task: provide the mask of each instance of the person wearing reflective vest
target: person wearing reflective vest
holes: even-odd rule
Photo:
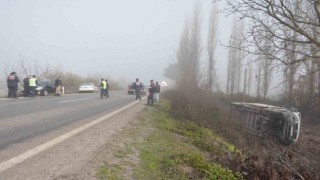
[[[32,78],[29,79],[29,83],[30,93],[30,97],[35,97],[35,93],[37,85],[37,80],[35,75],[33,75]]]
[[[105,80],[102,78],[101,80],[101,84],[100,85],[101,89],[100,94],[102,100],[103,98],[103,97],[105,94],[107,88],[107,84]]]
[[[109,95],[109,83],[107,79],[105,79],[106,85],[105,95],[108,99]]]

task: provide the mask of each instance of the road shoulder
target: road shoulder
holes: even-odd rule
[[[95,179],[95,167],[94,159],[109,146],[114,137],[128,127],[132,126],[140,112],[145,108],[144,102],[143,101],[131,107],[112,117],[105,120],[59,144],[18,165],[7,170],[0,175],[0,179]]]

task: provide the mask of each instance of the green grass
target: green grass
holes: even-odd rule
[[[241,179],[241,175],[221,166],[206,158],[207,153],[213,153],[217,155],[222,155],[225,153],[236,153],[235,148],[214,135],[207,129],[200,127],[193,123],[185,121],[179,121],[172,118],[169,113],[170,107],[168,102],[162,101],[158,106],[146,108],[143,115],[137,124],[118,138],[126,141],[126,145],[114,153],[114,158],[118,159],[116,164],[102,166],[97,172],[97,176],[101,179],[220,179]],[[135,154],[139,160],[135,163],[130,163],[130,158]],[[132,173],[125,173],[126,169],[130,169]],[[141,141],[134,141],[138,136]]]
[[[97,174],[97,177],[100,179],[117,180],[119,176],[120,178],[121,172],[124,170],[118,165],[114,165],[116,166],[109,167],[105,166],[100,168]]]

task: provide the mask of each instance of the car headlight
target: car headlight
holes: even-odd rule
[[[39,91],[43,89],[43,87],[41,86],[39,86],[35,89]]]

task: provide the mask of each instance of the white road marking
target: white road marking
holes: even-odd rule
[[[0,173],[20,163],[52,147],[81,132],[105,120],[113,116],[130,107],[140,102],[138,101],[134,101],[136,102],[127,105],[104,116],[85,124],[82,126],[64,134],[47,142],[40,145],[17,156],[10,159],[1,163],[0,166]],[[142,98],[145,99],[145,98],[146,97]]]
[[[62,101],[56,102],[59,103],[63,103],[72,102],[85,100],[90,98],[84,98],[82,99],[78,99],[72,100]]]

